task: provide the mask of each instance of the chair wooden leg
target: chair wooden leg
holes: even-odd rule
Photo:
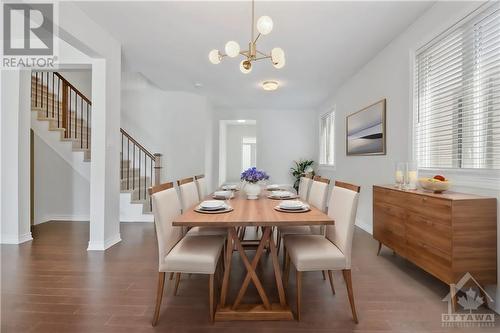
[[[165,272],[159,272],[159,276],[158,280],[157,291],[156,301],[154,314],[152,324],[152,326],[156,326],[157,322],[158,322],[160,309],[161,305],[164,288],[165,276]]]
[[[377,256],[379,256],[381,251],[382,245],[383,244],[379,241],[377,253]]]
[[[210,321],[213,322],[214,320],[214,274],[210,274],[209,277],[209,307]]]
[[[180,281],[180,277],[181,273],[176,273],[175,280],[175,284],[174,291],[173,293],[175,297],[177,294],[178,289]]]
[[[333,279],[332,272],[331,270],[328,270],[328,274],[331,287],[333,295],[334,294],[336,293],[335,291]]]
[[[290,258],[288,254],[289,253],[284,253],[285,257],[285,261],[283,279],[283,283],[285,290],[288,286],[289,277],[290,267]]]
[[[353,290],[351,276],[351,270],[349,269],[346,269],[342,270],[347,290],[352,313],[354,321],[357,325],[358,321],[358,320],[355,307],[354,300]]]
[[[174,272],[171,272],[169,275],[169,280],[172,280],[174,275]]]
[[[279,254],[281,245],[281,234],[279,230],[280,229],[277,229],[276,236],[276,240],[277,254]]]
[[[326,280],[326,273],[324,272],[327,272],[323,270],[322,273],[323,280]]]
[[[296,293],[297,313],[297,320],[300,321],[301,317],[300,312],[301,314],[301,299],[302,279],[302,272],[301,272],[297,270],[296,273],[296,284],[297,288]]]

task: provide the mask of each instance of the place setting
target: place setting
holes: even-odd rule
[[[289,200],[298,198],[298,195],[290,191],[280,190],[276,190],[274,191],[270,191],[268,195],[267,194],[267,198],[274,200]]]
[[[223,190],[221,191],[215,191],[212,196],[214,199],[219,200],[226,200],[233,199],[235,195],[234,196],[234,191],[228,190]]]
[[[224,201],[220,200],[206,200],[202,202],[193,210],[199,213],[208,214],[217,214],[230,212],[234,209]]]
[[[274,207],[274,209],[280,212],[293,213],[301,213],[310,211],[310,206],[307,204],[299,200],[286,200],[288,201],[283,201],[278,205]]]

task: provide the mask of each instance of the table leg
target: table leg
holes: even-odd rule
[[[233,228],[228,228],[228,230],[226,250],[224,261],[225,261],[225,267],[222,284],[221,291],[220,306],[223,307],[225,306],[226,300],[227,295],[229,287],[229,282],[231,266],[233,247],[231,234],[231,230],[233,230]]]
[[[279,264],[278,253],[276,245],[275,245],[273,237],[270,237],[269,246],[270,248],[274,271],[276,281],[276,285],[277,287],[281,306],[286,306],[286,301],[281,272]]]

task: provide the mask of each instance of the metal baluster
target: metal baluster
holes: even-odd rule
[[[55,104],[54,105],[55,101],[55,100],[54,77],[55,75],[53,71],[52,74],[52,89],[51,87],[52,93],[52,118],[54,118]]]
[[[122,132],[121,135],[121,167],[120,165],[121,180],[123,180],[123,170],[124,168],[123,164],[124,158],[123,160],[124,154],[124,136]]]
[[[86,139],[86,146],[88,150],[89,147],[89,128],[90,130],[89,125],[89,105],[87,102],[87,115],[86,124],[87,128]]]
[[[38,97],[38,72],[35,72],[35,79],[36,77],[35,84],[35,107],[37,107]]]
[[[133,149],[133,169],[132,167],[133,172],[132,187],[133,191],[135,188],[135,144],[134,142]]]
[[[57,126],[59,129],[60,125],[60,102],[59,104],[60,98],[60,81],[61,81],[59,77],[57,77],[58,86],[57,90],[58,92],[58,96],[57,113]]]
[[[74,138],[77,139],[77,112],[78,106],[77,102],[78,96],[77,92],[75,90],[75,104],[74,121],[74,128],[75,130],[74,134]]]
[[[68,133],[69,137],[68,135],[69,139],[71,136],[71,91],[68,86],[68,97],[69,95],[68,110],[67,114],[68,122],[68,126],[66,129]]]
[[[145,152],[145,156],[144,163],[145,161],[144,168],[145,175],[144,186],[144,199],[146,199],[146,195],[147,181],[147,156]]]
[[[49,105],[49,72],[47,72],[46,75],[46,116],[48,119]]]
[[[127,191],[129,188],[129,184],[130,172],[130,157],[129,159],[130,151],[129,145],[130,141],[128,137],[127,139],[127,162],[128,160],[127,169]]]
[[[141,149],[138,150],[139,156],[138,160],[139,174],[138,183],[139,201],[141,198]]]
[[[80,123],[81,128],[80,133],[81,134],[80,139],[81,143],[81,147],[83,150],[83,98],[81,98],[81,102],[80,115],[81,116]]]

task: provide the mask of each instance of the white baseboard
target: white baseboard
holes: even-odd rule
[[[14,245],[23,243],[29,241],[33,240],[31,232],[30,232],[20,235],[1,235],[0,244],[10,244]]]
[[[373,230],[372,232],[373,226],[365,221],[361,220],[362,219],[357,218],[355,224],[357,226],[371,235],[373,234]]]
[[[52,221],[61,221],[78,222],[82,221],[89,222],[90,218],[89,215],[47,215],[37,220],[33,223],[36,225]]]
[[[97,241],[91,242],[93,241],[89,241],[87,251],[103,251],[120,242],[121,241],[121,237],[120,233],[118,233],[108,238],[103,242]]]

